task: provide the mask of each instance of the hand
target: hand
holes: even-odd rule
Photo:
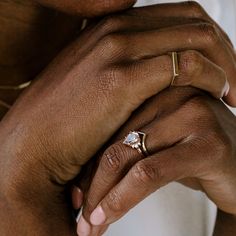
[[[37,235],[65,235],[74,233],[68,205],[65,192],[68,184],[79,173],[81,166],[87,162],[99,149],[145,100],[169,86],[172,78],[172,67],[171,58],[167,53],[172,49],[176,49],[174,44],[169,48],[161,48],[154,43],[153,39],[140,32],[147,24],[143,20],[134,28],[130,16],[124,17],[125,22],[109,23],[105,20],[101,23],[87,29],[83,34],[58,56],[25,93],[21,96],[1,123],[0,131],[1,137],[0,179],[1,219],[0,233],[4,235],[8,234],[31,235],[33,231]],[[215,82],[213,86],[201,83],[202,74],[197,75],[194,85],[204,88],[219,97],[226,93],[226,78],[220,73],[221,69],[200,54],[187,50],[180,54],[180,68],[183,78],[187,77],[190,68],[185,66],[185,62],[197,55],[204,67],[209,69],[210,75],[215,75]],[[127,44],[130,45],[141,37],[145,43],[137,48],[130,47],[127,55]],[[12,222],[12,214],[18,220]],[[137,30],[137,34],[134,38],[133,29]],[[152,51],[147,46],[152,44]],[[156,28],[155,23],[152,27]]]
[[[90,185],[88,192],[85,192],[83,214],[86,220],[92,223],[93,227],[87,225],[83,218],[78,224],[79,235],[101,235],[106,229],[108,225],[116,221],[147,196],[161,187],[173,181],[178,181],[191,188],[202,190],[222,211],[236,216],[236,121],[236,117],[220,102],[204,95],[193,94],[189,100],[189,90],[173,89],[162,93],[146,104],[141,114],[135,114],[132,119],[116,138],[118,140],[108,147],[100,158],[99,165]],[[150,156],[144,159],[137,151],[125,146],[122,142],[125,135],[130,130],[139,130],[147,134],[146,143]],[[83,234],[85,223],[91,234]],[[143,126],[144,122],[151,122]],[[156,109],[153,108],[156,103]]]

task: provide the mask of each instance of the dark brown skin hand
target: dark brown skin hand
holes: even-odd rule
[[[236,210],[236,118],[221,102],[204,95],[200,95],[193,91],[189,90],[174,89],[163,92],[148,102],[139,113],[135,113],[132,118],[115,138],[117,140],[105,150],[100,158],[99,165],[95,174],[92,179],[88,192],[85,192],[83,213],[86,220],[94,225],[90,230],[90,235],[101,235],[110,224],[118,220],[133,207],[154,191],[173,181],[177,181],[191,188],[200,190],[206,193],[211,200],[221,209],[216,226],[216,231],[219,235],[220,229],[228,232],[227,236],[233,236],[235,231],[235,224],[227,228],[226,222],[235,222]],[[144,159],[137,151],[125,146],[122,142],[125,135],[131,130],[139,130],[148,134],[146,143],[150,156]],[[81,221],[78,225],[78,232],[80,232]]]
[[[71,218],[67,202],[65,198],[65,192],[67,185],[80,171],[81,166],[86,163],[129,117],[133,111],[137,108],[147,99],[169,86],[172,78],[172,67],[170,55],[163,55],[153,58],[153,52],[146,48],[146,44],[152,43],[152,37],[141,46],[138,51],[134,50],[130,55],[126,55],[127,43],[126,35],[120,34],[116,35],[117,30],[127,29],[125,25],[114,25],[107,27],[108,22],[104,21],[87,30],[64,50],[38,78],[33,84],[17,101],[2,121],[0,125],[0,141],[1,145],[0,172],[1,225],[0,230],[0,235],[11,235],[15,234],[22,235],[59,235],[74,234],[73,222]],[[221,84],[220,92],[224,91],[225,78]],[[18,220],[12,221],[13,217]]]
[[[39,235],[63,235],[74,234],[73,226],[64,193],[68,182],[76,176],[80,169],[130,116],[132,112],[147,99],[169,86],[172,74],[172,67],[170,57],[166,54],[172,50],[178,50],[179,45],[173,42],[160,48],[152,42],[155,41],[152,34],[146,36],[143,31],[147,21],[140,21],[135,28],[132,23],[134,18],[125,16],[124,22],[117,22],[115,17],[107,18],[99,24],[89,29],[59,55],[47,69],[39,76],[37,81],[23,94],[2,122],[0,128],[2,149],[0,162],[1,170],[0,195],[2,208],[0,233],[4,235],[9,234],[30,235],[34,234]],[[204,69],[196,77],[194,81],[187,82],[194,86],[205,89],[217,97],[221,97],[227,94],[227,78],[224,73],[232,73],[230,68],[220,68],[215,61],[215,55],[204,47],[202,42],[195,41],[193,49],[189,44],[180,54],[181,76],[183,80],[188,78],[194,65],[186,63],[195,59],[216,78],[214,85],[210,86],[209,81],[205,84],[201,79],[204,74]],[[188,30],[183,29],[183,35],[190,29],[196,32],[205,32],[205,23],[203,29],[198,25],[190,25]],[[208,52],[212,62],[200,53],[193,51],[201,47],[202,52]],[[157,27],[155,21],[148,30],[155,31]],[[176,35],[178,29],[172,28],[170,34]],[[127,51],[127,45],[134,45],[135,41],[138,47],[131,47]],[[163,34],[159,40],[164,42],[167,35]],[[218,44],[218,49],[222,51],[223,41]],[[227,59],[230,54],[223,54]],[[209,37],[213,32],[209,29]],[[212,25],[206,25],[211,29]],[[11,221],[17,217],[17,221]],[[180,82],[179,86],[185,84]]]

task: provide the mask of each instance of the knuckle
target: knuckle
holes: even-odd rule
[[[117,16],[106,16],[108,17],[104,17],[100,23],[99,30],[103,35],[109,34],[114,32],[118,30],[122,27],[124,21],[123,21],[121,17]]]
[[[123,201],[122,201],[119,193],[115,191],[111,191],[110,194],[109,192],[106,198],[106,204],[110,211],[111,211],[116,215],[118,215],[121,211],[122,213],[123,204],[122,206]]]
[[[116,173],[121,171],[123,166],[124,158],[127,154],[124,148],[119,144],[114,144],[105,151],[101,160],[101,165],[102,169],[113,173],[114,172]]]
[[[215,125],[215,127],[212,127],[206,131],[206,130],[199,133],[198,134],[196,139],[195,137],[195,144],[198,148],[201,147],[201,150],[204,150],[204,155],[202,155],[203,164],[203,168],[214,170],[216,170],[230,163],[232,163],[233,152],[233,148],[232,144],[227,136],[221,128],[217,127],[217,129]]]
[[[203,8],[198,2],[194,1],[189,1],[184,3],[187,4],[189,12],[190,12],[192,17],[199,18],[204,17],[206,14],[204,9]]]
[[[120,57],[123,53],[124,52],[127,45],[127,41],[125,36],[120,34],[112,33],[114,34],[109,34],[103,37],[98,44],[98,49],[100,53],[101,56],[105,57],[105,59],[109,60],[109,61]]]
[[[210,23],[201,23],[203,24],[199,24],[198,27],[201,35],[207,47],[208,46],[214,46],[218,44],[220,40],[219,34],[216,26]]]
[[[144,162],[138,162],[134,167],[131,172],[132,175],[134,179],[138,184],[142,184],[144,185],[148,184],[148,185],[156,183],[160,178],[160,171],[157,171],[159,170],[153,168],[153,167],[149,165]]]
[[[190,85],[192,81],[195,77],[200,75],[202,73],[204,65],[201,55],[199,52],[193,50],[189,50],[189,51],[184,52],[181,54],[180,61],[180,71],[184,78],[186,78],[185,85]]]
[[[216,127],[210,131],[209,138],[211,150],[213,151],[213,159],[216,164],[223,164],[229,159],[232,157],[233,147],[229,138],[225,133],[223,129],[222,128],[218,126],[219,127]]]
[[[187,108],[190,115],[189,120],[191,120],[191,126],[194,131],[194,134],[200,142],[200,145],[204,151],[204,157],[211,167],[215,167],[224,165],[230,161],[233,155],[232,154],[234,150],[233,146],[232,141],[225,131],[224,127],[219,123],[219,119],[217,115],[209,104],[210,99],[202,96],[198,96],[191,99],[188,104],[186,108]]]
[[[192,126],[195,127],[197,132],[199,132],[210,129],[211,128],[210,125],[214,120],[215,122],[215,118],[214,114],[211,109],[207,103],[207,98],[200,95],[201,96],[198,96],[191,98],[185,106],[186,110],[187,113],[188,111],[189,116],[189,120],[190,118],[192,124],[196,124]]]

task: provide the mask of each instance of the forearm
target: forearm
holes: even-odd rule
[[[34,235],[41,236],[49,236],[47,235],[55,236],[59,235],[64,236],[69,236],[67,235],[76,236],[75,226],[73,222],[70,217],[70,214],[67,215],[67,218],[65,218],[65,213],[62,209],[61,212],[57,211],[57,213],[62,213],[56,215],[55,211],[48,209],[46,213],[44,208],[42,212],[38,211],[37,212],[33,212],[23,205],[19,204],[14,206],[6,204],[6,202],[1,199],[0,224],[0,235],[6,235],[4,236],[13,235],[19,235],[30,236]]]
[[[236,234],[236,215],[231,215],[223,212],[219,210],[218,211],[217,218],[215,227],[213,236],[223,236],[221,235],[228,236],[235,236]]]
[[[47,187],[44,191],[40,190],[40,186],[37,192],[38,182],[31,187],[27,186],[19,190],[19,186],[9,183],[10,186],[6,187],[6,189],[2,189],[3,185],[1,183],[0,198],[0,235],[19,235],[30,236],[34,235],[41,236],[58,236],[56,235],[66,236],[70,235],[72,236],[76,235],[74,221],[69,204],[66,200],[66,197],[63,191],[54,194],[49,194],[53,191]],[[12,190],[11,186],[14,186]]]

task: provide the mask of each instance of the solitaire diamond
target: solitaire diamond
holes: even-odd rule
[[[145,133],[138,131],[131,131],[133,132],[128,132],[130,133],[126,136],[124,142],[123,140],[123,144],[124,144],[134,149],[135,149],[141,154],[145,157],[149,155],[147,149],[145,145],[146,135]]]
[[[131,131],[125,139],[123,143],[126,145],[131,146],[133,148],[137,147],[141,145],[141,141],[140,137],[138,133],[133,131],[132,133]]]

